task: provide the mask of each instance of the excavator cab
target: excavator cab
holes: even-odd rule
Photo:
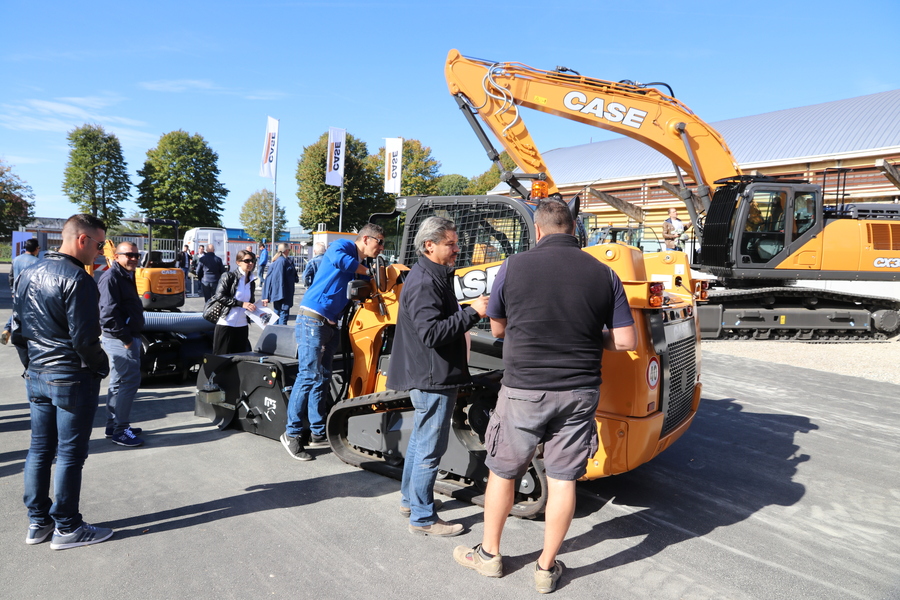
[[[715,182],[721,185],[714,195],[703,232],[702,264],[716,275],[735,279],[771,277],[772,268],[807,270],[820,268],[821,252],[814,239],[823,226],[823,209],[820,187],[797,180],[784,180],[768,177],[739,177]]]

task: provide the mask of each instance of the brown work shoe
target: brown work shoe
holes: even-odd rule
[[[468,568],[470,568],[485,576],[497,578],[502,577],[503,573],[502,566],[502,557],[499,553],[495,555],[490,559],[483,558],[479,552],[481,543],[473,548],[469,548],[465,546],[458,546],[454,549],[453,556],[458,563]]]
[[[536,590],[540,593],[551,593],[556,590],[557,583],[564,569],[564,565],[560,561],[555,561],[554,565],[549,570],[545,570],[540,567],[539,562],[536,561],[534,575]]]
[[[422,535],[427,535],[445,537],[450,537],[458,535],[463,532],[463,525],[455,523],[448,523],[439,518],[436,522],[427,526],[415,526],[410,524],[407,529],[412,533]]]

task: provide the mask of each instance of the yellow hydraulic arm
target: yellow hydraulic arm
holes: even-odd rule
[[[517,108],[522,106],[623,134],[651,146],[670,159],[694,180],[704,204],[708,208],[709,185],[718,179],[740,175],[739,167],[723,138],[680,101],[654,88],[595,79],[568,72],[545,71],[517,63],[497,63],[463,56],[456,50],[450,50],[445,67],[445,75],[451,95],[464,97],[467,103],[484,121],[520,168],[529,174],[546,173],[551,193],[558,190]]]

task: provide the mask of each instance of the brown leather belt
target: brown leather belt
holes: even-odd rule
[[[307,316],[324,323],[325,323],[333,326],[337,324],[327,319],[323,316],[315,312],[302,307],[298,310],[300,315]]]

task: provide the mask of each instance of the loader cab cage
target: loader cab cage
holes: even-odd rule
[[[473,197],[423,197],[408,209],[406,225],[400,256],[400,263],[411,267],[418,259],[414,243],[415,237],[423,221],[432,216],[440,216],[451,220],[456,224],[460,250],[456,263],[457,269],[501,261],[512,254],[522,252],[532,247],[534,238],[533,207],[519,200],[498,196],[477,196]]]

